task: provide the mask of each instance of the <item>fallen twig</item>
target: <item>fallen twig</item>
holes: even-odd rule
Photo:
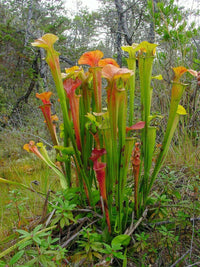
[[[153,226],[151,225],[159,226],[159,225],[172,224],[178,222],[176,221],[166,220],[168,221],[164,221],[158,222],[150,223],[147,225]],[[196,221],[200,221],[200,217],[196,217],[198,218],[189,218],[188,220],[191,222]]]
[[[174,263],[169,267],[175,267],[183,258],[184,260],[185,255],[186,257],[188,253],[189,255],[190,250],[188,250],[185,254],[180,257],[175,263]]]
[[[136,224],[129,228],[125,231],[125,234],[130,236],[137,228],[140,224],[146,217],[147,216],[148,208],[146,208],[143,213],[139,220],[136,222]]]
[[[64,243],[61,245],[62,248],[66,248],[70,242],[74,239],[84,230],[90,226],[98,221],[100,219],[98,219],[94,221],[89,224],[85,227],[75,234]]]
[[[95,212],[91,209],[76,209],[73,211],[82,212],[89,212],[96,216],[97,217],[101,218],[102,220],[103,216]]]
[[[43,206],[42,215],[40,222],[41,223],[43,223],[47,215],[47,210],[48,200],[51,190],[48,190],[45,201]]]
[[[197,266],[200,265],[200,261],[198,262],[197,262],[193,264],[186,266],[187,267]]]
[[[53,209],[53,210],[50,214],[46,222],[45,226],[47,227],[49,225],[50,221],[54,214],[56,210],[57,209]],[[56,205],[56,207],[58,203],[57,201]]]

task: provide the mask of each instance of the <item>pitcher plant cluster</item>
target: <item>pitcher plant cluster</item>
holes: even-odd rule
[[[152,89],[151,85],[152,75],[152,67],[157,45],[145,42],[121,48],[129,54],[127,61],[128,68],[121,68],[113,58],[103,58],[103,53],[98,50],[84,53],[78,61],[78,65],[71,68],[65,69],[65,73],[61,73],[59,61],[59,54],[54,48],[54,44],[59,38],[52,34],[45,34],[44,36],[36,40],[32,45],[46,50],[46,59],[55,83],[62,113],[62,122],[60,126],[62,138],[58,137],[56,123],[58,116],[52,115],[50,98],[53,92],[44,92],[35,96],[42,101],[41,109],[55,149],[57,153],[57,160],[60,164],[55,164],[50,158],[45,147],[42,143],[35,144],[33,140],[24,145],[24,149],[35,154],[47,164],[59,177],[61,186],[64,190],[71,187],[78,187],[84,203],[95,208],[94,195],[95,190],[99,190],[100,203],[107,229],[110,233],[123,233],[130,222],[130,214],[134,211],[137,218],[142,215],[148,203],[152,187],[168,152],[169,146],[181,115],[187,114],[185,110],[179,103],[186,85],[180,82],[181,76],[186,72],[196,75],[194,71],[181,67],[173,68],[174,74],[172,85],[171,101],[167,126],[161,148],[156,160],[152,165],[156,144],[156,127],[152,125],[151,105],[152,99]],[[135,77],[136,67],[136,60],[138,60],[141,98],[141,119],[137,119],[134,115]],[[106,100],[104,106],[102,102],[102,89],[106,90]],[[131,186],[127,184],[127,175],[129,178]],[[72,176],[75,173],[77,178],[75,182]],[[102,84],[106,84],[106,88],[102,88]],[[102,83],[103,79],[107,81]]]

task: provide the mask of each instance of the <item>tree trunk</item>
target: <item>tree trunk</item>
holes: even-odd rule
[[[157,0],[152,0],[152,16],[150,21],[150,25],[148,37],[148,41],[151,43],[155,43],[155,26],[154,15],[157,9],[156,7],[157,3]]]
[[[116,34],[116,41],[117,57],[117,62],[120,66],[121,68],[122,64],[122,52],[121,48],[122,44],[122,40],[121,31],[122,31],[121,26],[118,20],[118,30]]]
[[[30,38],[30,29],[32,16],[32,12],[33,0],[30,0],[29,5],[28,15],[27,20],[27,25],[25,35],[24,47],[26,47]]]
[[[16,123],[17,123],[15,117],[16,119],[16,113],[19,112],[20,106],[22,102],[28,103],[28,99],[33,90],[34,89],[37,78],[39,72],[37,62],[38,58],[37,56],[34,60],[33,65],[33,77],[27,90],[25,94],[17,99],[17,100],[13,108],[11,113],[8,118],[8,120],[13,122]],[[4,126],[6,126],[5,124]]]
[[[115,5],[117,10],[118,18],[118,22],[120,26],[118,28],[122,29],[123,33],[123,34],[128,45],[132,45],[132,38],[129,32],[126,19],[125,13],[123,9],[123,1],[121,0],[115,0]]]
[[[40,77],[42,78],[43,82],[43,87],[45,91],[48,91],[47,75],[48,66],[45,60],[44,59],[46,55],[45,54],[45,50],[42,48],[39,49],[40,59],[40,65],[39,69]]]

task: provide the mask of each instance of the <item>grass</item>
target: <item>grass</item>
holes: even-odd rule
[[[44,202],[45,196],[27,190],[20,187],[16,187],[12,185],[2,184],[1,187],[1,191],[0,204],[1,208],[0,213],[1,218],[0,225],[0,240],[5,237],[9,230],[18,227],[22,224],[26,223],[37,216],[41,215],[42,209]],[[27,186],[36,191],[40,191],[46,194],[49,189],[53,190],[57,187],[59,187],[59,181],[53,175],[51,171],[45,166],[41,164],[38,160],[34,160],[30,158],[26,158],[25,160],[6,160],[3,167],[1,167],[0,173],[0,177],[27,185]]]
[[[48,167],[39,160],[34,157],[34,155],[26,153],[22,148],[24,143],[24,137],[14,132],[4,137],[5,133],[2,134],[0,142],[4,150],[0,154],[0,177],[9,180],[21,183],[36,191],[32,192],[21,187],[17,187],[13,185],[1,184],[0,201],[0,241],[2,240],[15,229],[29,223],[42,213],[42,209],[44,204],[46,194],[48,190],[54,190],[59,187],[59,181]],[[36,192],[42,192],[45,195],[37,194]]]

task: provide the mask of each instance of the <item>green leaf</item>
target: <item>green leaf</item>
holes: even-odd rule
[[[37,257],[38,253],[39,252],[33,249],[29,249],[31,250],[27,250],[26,253],[28,255],[33,257]]]
[[[36,266],[38,266],[34,264],[36,263],[38,259],[37,258],[33,258],[33,259],[27,262],[26,265],[22,265],[25,267]],[[19,266],[21,267],[21,265]]]
[[[69,155],[70,156],[74,155],[74,151],[73,147],[69,147],[59,146],[54,146],[54,148],[60,151],[65,155]]]
[[[41,255],[40,258],[40,260],[44,267],[48,267],[49,266],[48,263],[49,263],[44,255]]]
[[[51,226],[57,224],[57,223],[60,219],[62,217],[58,216],[56,218],[52,220],[51,225]]]
[[[93,242],[91,245],[92,250],[96,251],[100,251],[100,249],[101,249],[103,244],[100,242]]]
[[[28,232],[24,230],[18,229],[19,230],[15,230],[24,236],[20,236],[20,238],[29,237],[31,234]]]
[[[57,267],[59,265],[54,265],[56,264],[52,261],[50,261],[52,262],[48,261],[48,267]]]
[[[38,244],[40,245],[41,244],[41,240],[38,236],[34,235],[36,236],[33,236],[33,240]]]
[[[24,252],[24,250],[22,250],[20,251],[13,256],[9,263],[9,265],[13,265],[14,264],[23,256]]]
[[[65,225],[65,218],[62,218],[60,221],[60,227],[63,229]]]
[[[90,245],[88,243],[87,245],[86,243],[85,248],[86,253],[88,253],[90,249]]]
[[[56,159],[61,162],[69,161],[69,159],[70,159],[68,155],[65,155],[61,156],[58,154],[57,153]]]
[[[0,267],[6,267],[6,263],[4,261],[0,261]]]
[[[112,244],[112,250],[116,251],[121,250],[124,248],[119,244]]]
[[[124,260],[125,258],[125,256],[121,253],[123,252],[114,252],[113,255],[118,258]]]
[[[46,236],[50,235],[52,233],[49,231],[47,232],[43,232],[38,234],[38,235],[40,238]]]
[[[93,254],[96,258],[101,259],[102,259],[102,255],[101,254],[97,252],[93,252]]]
[[[41,224],[39,225],[38,225],[34,228],[33,233],[36,234],[40,229],[41,231],[42,225],[43,224]]]
[[[31,189],[27,186],[21,183],[20,183],[13,181],[8,180],[1,177],[0,178],[0,183],[5,183],[15,185],[20,186],[26,189],[30,190]]]
[[[129,243],[131,239],[132,238],[128,235],[122,234],[123,235],[119,235],[114,238],[111,243],[111,245],[112,247],[116,245],[120,245],[127,246]]]
[[[173,191],[173,193],[176,197],[179,201],[181,199],[181,195],[180,192],[176,191]]]
[[[88,114],[84,116],[87,117],[90,121],[91,122],[95,123],[96,125],[97,121],[96,118],[93,114],[89,113],[86,113]]]
[[[99,251],[103,253],[108,254],[112,253],[112,249],[111,246],[105,243],[102,244],[105,246],[105,249],[100,249]]]
[[[28,246],[32,244],[32,240],[29,240],[25,242],[18,247],[19,250],[21,250],[27,246]]]

